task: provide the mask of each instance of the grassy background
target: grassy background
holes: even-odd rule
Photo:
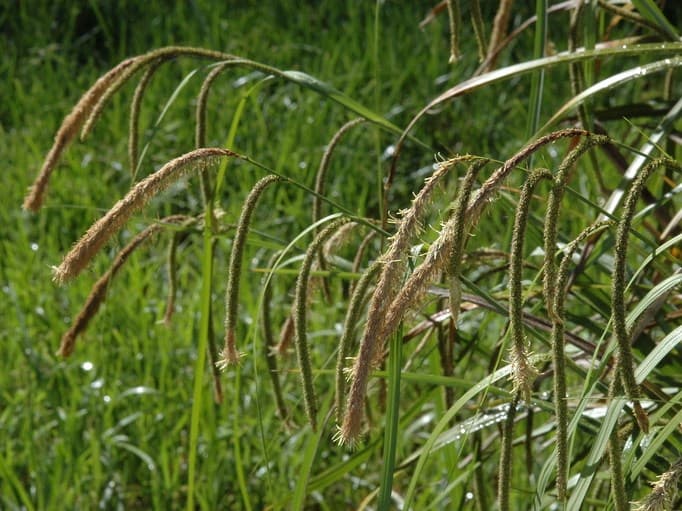
[[[101,74],[123,58],[166,45],[191,45],[221,50],[286,69],[302,70],[327,82],[402,127],[427,101],[473,72],[477,65],[473,44],[457,66],[448,65],[448,29],[444,15],[421,31],[418,27],[431,2],[385,2],[376,25],[373,3],[322,2],[304,8],[293,2],[154,2],[54,2],[12,2],[0,10],[2,56],[0,61],[0,157],[3,162],[0,248],[1,336],[6,349],[0,367],[0,432],[6,446],[0,454],[0,507],[11,509],[177,509],[186,503],[189,430],[201,279],[199,235],[181,243],[177,312],[170,327],[160,324],[165,305],[165,237],[133,256],[110,288],[106,303],[72,357],[63,361],[54,356],[60,337],[117,250],[153,219],[172,213],[196,212],[202,203],[196,181],[176,185],[128,225],[116,242],[106,248],[83,277],[61,289],[51,283],[51,268],[86,228],[124,194],[132,182],[125,155],[131,85],[115,96],[89,140],[70,147],[52,180],[47,206],[35,216],[20,210],[21,198],[39,168],[58,125],[82,92]],[[201,409],[196,506],[200,509],[289,509],[314,455],[307,505],[312,509],[354,508],[378,486],[382,444],[375,434],[354,454],[331,443],[332,424],[320,430],[320,449],[313,450],[315,437],[305,425],[294,360],[286,361],[285,397],[295,414],[288,428],[277,418],[258,338],[254,333],[260,274],[251,272],[244,283],[240,315],[245,363],[224,375],[225,404],[217,406],[206,391]],[[529,78],[517,78],[460,100],[421,122],[415,133],[430,149],[411,144],[405,149],[389,208],[393,213],[408,205],[437,154],[465,152],[505,159],[524,144],[527,119]],[[289,83],[270,81],[248,99],[234,148],[310,186],[326,143],[351,115],[336,104]],[[202,62],[183,58],[165,67],[154,80],[142,109],[143,140],[151,141],[143,174],[193,147],[193,103],[206,70]],[[425,471],[415,509],[485,507],[494,497],[493,482],[476,482],[477,467],[494,474],[497,452],[484,440],[497,439],[495,427],[472,435],[473,455],[458,439],[435,455]],[[351,132],[336,152],[327,188],[331,197],[359,215],[378,216],[377,165],[384,167],[394,136],[366,125]],[[398,460],[408,459],[446,409],[434,341],[416,354],[404,383]],[[280,249],[310,223],[310,197],[295,188],[282,186],[269,191],[254,223],[246,258],[251,268],[264,268],[273,250]],[[458,396],[488,373],[498,356],[506,318],[476,310],[463,318],[456,350],[460,380],[449,380]],[[331,302],[312,308],[310,333],[322,402],[331,396],[333,360],[347,293],[347,281],[334,279]],[[208,146],[223,144],[238,100],[258,78],[245,69],[226,72],[210,98]],[[521,173],[517,173],[470,245],[470,249],[507,250]],[[262,173],[242,164],[234,164],[220,203],[227,226],[237,220],[244,196]],[[582,281],[582,298],[572,311],[573,319],[595,313],[608,318],[608,274],[596,269]],[[472,278],[498,299],[507,291],[505,260],[495,258],[478,266]],[[214,306],[217,341],[221,338],[222,289],[233,233],[227,232],[217,244]],[[568,89],[566,68],[548,71],[543,112],[553,112]],[[272,309],[279,325],[288,314],[294,275],[278,274]],[[592,220],[596,212],[583,207],[562,224],[562,240],[568,240]],[[178,83],[194,69],[200,69],[175,100],[157,130],[150,129]],[[502,65],[532,52],[532,33],[516,41],[501,58]],[[603,196],[596,178],[580,176],[574,187],[593,201]],[[514,475],[517,503],[532,496],[532,483],[518,472]],[[537,212],[528,235],[528,250],[541,245],[542,212]],[[587,421],[576,444],[580,459],[599,424]],[[503,384],[492,388],[486,411],[509,401]],[[538,442],[519,463],[537,472],[543,464],[532,457],[547,447]],[[619,98],[646,96],[646,81],[621,90]],[[534,427],[551,422],[551,410],[539,403]],[[396,487],[406,487],[413,465],[406,465],[396,473]],[[564,152],[547,151],[541,159],[548,166],[559,162]],[[528,279],[536,278],[541,260],[529,258]],[[559,22],[552,35],[563,50],[565,34]],[[473,403],[457,418],[462,421],[484,405]],[[643,243],[632,262],[634,268],[649,250]],[[446,190],[436,204],[444,210],[452,197]],[[612,184],[618,172],[607,169],[601,179]],[[436,207],[427,223],[436,226],[441,216]],[[429,227],[421,238],[426,244],[436,236]],[[571,374],[573,387],[581,385],[581,372]],[[424,310],[433,312],[440,307],[434,299]],[[606,61],[602,73],[621,65]],[[293,255],[300,255],[306,244],[295,245]],[[384,418],[378,413],[369,420],[380,425]],[[652,469],[667,468],[660,458]]]

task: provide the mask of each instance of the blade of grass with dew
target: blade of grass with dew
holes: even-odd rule
[[[642,455],[634,464],[630,472],[630,479],[633,480],[643,471],[649,461],[660,452],[661,448],[666,441],[679,427],[682,422],[682,408],[668,422],[665,426],[654,434],[649,434],[650,440],[646,449],[642,449]],[[682,394],[680,391],[674,399],[678,404]]]
[[[612,215],[620,203],[625,193],[626,188],[625,183],[632,181],[646,163],[649,158],[657,147],[658,144],[664,140],[674,127],[676,121],[682,114],[682,97],[677,102],[663,118],[635,157],[623,176],[624,183],[622,184],[611,194],[603,208],[607,214]]]
[[[681,242],[682,242],[682,233],[680,233],[654,249],[646,258],[635,272],[632,277],[626,288],[627,292],[630,288],[630,287],[637,279],[637,278],[648,265],[653,261],[655,257],[663,253],[673,246]]]
[[[616,48],[610,47],[602,47],[591,50],[582,49],[570,53],[564,52],[540,59],[528,61],[498,69],[494,71],[468,79],[445,91],[432,100],[415,115],[403,132],[400,138],[405,138],[416,124],[426,113],[445,102],[460,96],[468,94],[483,87],[537,70],[544,69],[557,65],[590,60],[598,58],[635,56],[645,54],[651,57],[678,54],[682,51],[682,43],[652,43],[625,45]]]
[[[655,368],[682,340],[682,326],[679,326],[671,332],[662,340],[656,346],[638,366],[635,371],[635,375],[637,383],[641,384],[646,378]]]
[[[568,509],[581,509],[588,490],[597,471],[605,452],[609,437],[616,424],[621,412],[627,401],[625,398],[617,398],[608,404],[606,414],[602,420],[602,424],[586,460],[585,466],[581,471],[581,475],[569,499]],[[651,363],[660,356],[662,358],[679,343],[682,336],[682,327],[678,327],[655,348],[647,359],[636,367],[635,374],[638,383],[644,381],[657,364]],[[632,318],[632,323],[637,318]]]
[[[679,41],[680,37],[674,27],[662,12],[653,0],[632,0],[632,4],[636,7],[639,12],[644,18],[660,27],[661,30],[667,34],[672,41]]]
[[[535,134],[533,138],[537,137],[548,130],[553,125],[565,114],[596,95],[627,83],[631,81],[640,79],[648,75],[677,67],[682,66],[682,57],[677,56],[646,64],[612,75],[605,79],[591,86],[572,98],[560,108],[540,130]]]
[[[450,422],[460,410],[468,401],[500,379],[507,377],[511,374],[511,366],[507,365],[481,380],[474,385],[458,399],[440,420],[435,427],[424,446],[423,451],[418,460],[407,490],[405,497],[404,509],[410,509],[411,504],[415,497],[418,482],[425,464],[432,449],[436,443],[440,435],[446,428]]]
[[[388,356],[388,399],[385,419],[383,457],[380,480],[380,489],[378,499],[378,511],[388,511],[391,507],[391,500],[394,472],[396,464],[396,452],[400,411],[400,391],[402,360],[402,327],[399,327],[397,332],[391,338]]]
[[[660,307],[661,301],[666,299],[669,294],[682,282],[682,273],[677,273],[660,282],[650,290],[647,293],[644,298],[637,302],[631,313],[632,317],[638,318],[648,312],[652,307],[655,308]],[[631,278],[630,283],[634,282]]]

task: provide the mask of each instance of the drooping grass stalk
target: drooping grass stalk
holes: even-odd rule
[[[397,289],[398,279],[402,274],[402,257],[411,234],[418,228],[418,217],[427,204],[430,193],[431,181],[443,173],[443,165],[449,165],[474,157],[468,156],[448,161],[441,165],[414,199],[412,207],[405,213],[391,245],[381,259],[384,266],[370,303],[368,317],[358,355],[352,370],[353,379],[349,393],[347,409],[338,439],[342,443],[353,443],[360,435],[363,413],[363,406],[370,370],[382,358],[376,354],[377,349],[392,332],[388,325],[397,326],[407,308],[414,303],[436,273],[444,268],[452,249],[456,231],[453,218],[448,220],[437,239],[431,244],[423,261],[413,272],[401,288]],[[472,227],[476,224],[484,207],[510,171],[543,146],[562,138],[590,135],[585,130],[568,129],[551,133],[532,142],[507,161],[484,182],[469,203],[464,216]],[[386,321],[390,313],[391,322]]]
[[[618,363],[623,387],[628,398],[633,401],[634,413],[640,428],[643,432],[648,432],[648,417],[640,402],[640,388],[636,381],[634,373],[634,360],[631,349],[629,332],[627,331],[625,298],[628,237],[638,200],[648,178],[660,166],[682,171],[682,164],[664,157],[653,160],[644,166],[632,183],[623,204],[623,213],[618,225],[614,250],[615,254],[614,266],[612,276],[612,303],[613,325],[614,334],[618,345]]]
[[[461,23],[461,12],[459,2],[459,0],[447,0],[447,5],[449,22],[450,38],[450,52],[449,63],[454,63],[460,58],[459,41],[459,30]]]
[[[345,134],[354,127],[365,122],[365,118],[356,118],[343,125],[333,136],[329,143],[326,147],[319,165],[315,180],[315,184],[314,188],[316,195],[313,196],[312,215],[312,222],[315,223],[320,220],[322,204],[320,197],[324,195],[325,191],[325,185],[327,172],[335,149]]]
[[[273,389],[274,397],[279,417],[286,425],[289,415],[285,402],[279,377],[279,372],[272,325],[271,309],[272,295],[272,289],[270,278],[266,275],[262,280],[263,285],[262,290],[263,295],[261,308],[260,312],[261,324],[264,340],[264,353]],[[272,267],[280,254],[274,253],[267,266]]]
[[[481,169],[490,161],[486,159],[480,159],[470,165],[461,183],[449,223],[454,231],[452,246],[447,269],[450,293],[449,305],[453,324],[456,327],[461,299],[461,288],[460,275],[467,232],[467,220],[465,215],[476,178]],[[394,307],[392,306],[386,320],[387,328],[392,329],[392,321],[390,311]],[[403,314],[398,312],[399,316]]]
[[[383,329],[384,314],[390,301],[397,293],[399,282],[405,267],[404,255],[408,249],[412,236],[420,229],[420,220],[430,201],[431,195],[439,181],[457,162],[471,159],[470,155],[442,162],[425,183],[412,202],[412,206],[404,212],[390,246],[379,260],[382,267],[378,283],[370,301],[367,321],[361,342],[359,352],[352,369],[353,378],[345,417],[338,438],[340,443],[346,444],[355,442],[360,433],[363,414],[364,398],[371,368],[381,357],[377,357],[376,348],[382,341],[379,337]]]
[[[131,58],[136,61],[127,71],[118,76],[102,94],[97,99],[97,100],[82,126],[80,138],[84,140],[88,137],[94,125],[99,118],[104,108],[110,99],[136,72],[152,63],[161,62],[165,62],[177,57],[184,56],[191,56],[216,60],[223,60],[234,59],[234,56],[221,52],[201,48],[183,47],[165,47]]]
[[[129,128],[128,151],[130,170],[132,177],[137,175],[139,160],[138,161],[139,124],[142,100],[149,84],[155,73],[164,61],[164,59],[159,58],[150,63],[144,73],[137,85],[131,102],[129,118]]]
[[[124,248],[119,251],[109,268],[93,286],[89,295],[83,307],[76,317],[68,331],[63,334],[58,352],[58,356],[69,357],[73,351],[77,338],[85,332],[90,321],[95,315],[106,298],[106,294],[111,281],[133,252],[156,233],[164,228],[164,224],[173,223],[179,223],[185,221],[188,217],[181,215],[176,215],[162,219],[157,223],[150,225],[133,238]]]
[[[375,261],[363,274],[355,286],[349,302],[346,314],[342,333],[338,349],[336,369],[336,389],[335,400],[336,418],[337,424],[341,424],[343,420],[346,378],[345,371],[346,358],[348,357],[353,339],[353,334],[360,319],[362,308],[367,291],[371,283],[381,269],[381,265],[379,261]]]
[[[24,199],[23,208],[31,211],[38,211],[42,205],[51,173],[57,165],[62,153],[74,139],[78,131],[99,98],[116,79],[130,69],[135,62],[135,57],[123,61],[99,78],[95,83],[81,98],[68,115],[64,119],[55,136],[54,142],[45,160],[38,176],[31,187],[28,194]]]
[[[278,176],[269,175],[263,178],[256,183],[247,197],[242,208],[236,231],[230,258],[226,291],[225,326],[225,335],[224,346],[217,365],[223,370],[230,365],[237,364],[242,356],[236,349],[236,330],[240,282],[244,249],[252,215],[262,194],[271,184],[281,180]]]
[[[89,263],[96,254],[103,246],[128,220],[133,214],[143,208],[149,200],[183,176],[206,168],[218,157],[240,157],[235,153],[229,150],[218,148],[204,148],[192,151],[170,161],[160,169],[139,182],[101,218],[93,224],[69,252],[58,267],[54,268],[54,280],[59,283],[63,283],[77,276]]]
[[[139,70],[150,64],[159,60],[163,61],[178,56],[193,56],[218,60],[228,60],[234,57],[225,53],[199,48],[173,46],[158,49],[145,54],[136,56],[126,59],[103,75],[86,91],[63,121],[55,136],[53,145],[48,153],[38,176],[32,185],[24,201],[23,208],[32,211],[38,211],[43,203],[50,177],[56,166],[63,152],[74,139],[78,131],[82,129],[82,138],[86,137],[96,119],[110,97],[131,77]]]
[[[514,422],[516,417],[517,407],[521,397],[520,392],[516,392],[510,404],[506,419],[503,426],[502,440],[500,450],[499,470],[498,479],[498,504],[500,511],[510,511],[510,495],[513,461],[512,453],[513,447]]]
[[[216,65],[208,74],[203,82],[197,97],[197,103],[195,113],[195,147],[198,148],[206,146],[206,126],[207,122],[206,117],[206,113],[209,93],[214,82],[223,71],[231,65],[235,65],[235,62],[224,62]],[[212,190],[210,177],[206,171],[199,174],[201,191],[205,209],[207,214],[212,214],[214,194]]]
[[[566,156],[555,173],[553,185],[550,191],[545,219],[543,239],[544,255],[543,280],[543,290],[547,309],[550,320],[556,316],[553,309],[556,274],[556,265],[555,258],[557,235],[557,227],[561,204],[570,172],[579,158],[589,149],[598,144],[607,144],[611,140],[606,136],[589,135],[572,150]]]
[[[456,218],[450,218],[441,230],[439,237],[431,244],[423,261],[418,265],[397,294],[391,301],[391,306],[395,305],[397,309],[391,312],[391,325],[396,326],[409,305],[416,302],[417,298],[437,272],[444,267],[447,255],[451,253],[456,232],[454,225]],[[531,143],[507,161],[490,176],[480,187],[469,202],[464,216],[470,224],[469,229],[475,226],[484,208],[510,171],[543,146],[564,137],[572,137],[588,135],[584,130],[569,129],[556,132],[547,135]],[[381,335],[390,335],[391,330],[387,327]],[[403,311],[398,310],[399,306]]]
[[[529,362],[527,347],[528,342],[524,333],[522,285],[523,251],[530,204],[536,187],[542,179],[552,179],[552,174],[546,169],[535,169],[529,176],[523,186],[516,211],[512,236],[509,267],[509,309],[510,331],[512,341],[511,354],[511,361],[512,369],[511,378],[514,384],[514,389],[528,404],[531,400],[532,386],[537,376],[537,371]]]
[[[634,511],[663,511],[672,510],[674,504],[678,493],[682,476],[682,458],[678,458],[670,467],[667,471],[660,475],[656,482],[652,484],[653,488],[650,494],[642,500],[634,504]]]
[[[312,241],[309,246],[302,263],[296,286],[295,310],[294,319],[296,352],[300,370],[305,407],[308,420],[313,430],[317,428],[317,406],[313,383],[313,377],[307,339],[307,324],[308,292],[310,273],[314,262],[323,243],[345,224],[352,220],[348,218],[339,218],[326,226]]]
[[[596,232],[612,224],[609,220],[595,223],[582,231],[577,237],[566,246],[563,257],[559,265],[556,281],[554,285],[555,290],[553,307],[555,319],[552,323],[551,343],[553,356],[554,376],[554,402],[557,427],[556,439],[557,461],[557,469],[556,484],[558,501],[565,505],[567,497],[567,489],[568,473],[570,469],[568,455],[568,427],[569,423],[567,401],[567,391],[565,361],[564,320],[564,302],[569,274],[569,268],[572,261],[572,256],[577,247]]]

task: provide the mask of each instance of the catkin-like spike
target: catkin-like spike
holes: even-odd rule
[[[461,296],[460,274],[466,235],[466,227],[467,221],[465,215],[475,180],[480,170],[488,163],[489,159],[481,159],[470,166],[464,178],[460,187],[451,219],[454,232],[452,247],[450,255],[450,263],[447,269],[450,283],[450,308],[453,324],[456,325],[458,319]],[[387,330],[393,331],[392,320],[387,318],[386,325]],[[401,318],[403,313],[398,312]]]
[[[500,453],[498,483],[498,504],[500,511],[509,511],[510,507],[510,503],[509,499],[511,486],[511,478],[513,463],[512,453],[514,425],[517,409],[521,396],[520,392],[516,392],[509,406],[506,419],[504,423],[502,437],[502,443]]]
[[[85,140],[92,130],[95,123],[99,118],[101,113],[111,97],[118,91],[135,72],[153,62],[158,61],[163,62],[181,56],[190,56],[220,60],[234,59],[234,56],[221,52],[199,48],[185,47],[165,47],[147,53],[134,58],[137,60],[134,65],[113,80],[110,85],[97,100],[82,127],[81,132],[81,140]]]
[[[376,346],[381,344],[380,336],[383,329],[384,314],[391,299],[396,295],[405,264],[403,257],[408,249],[412,236],[420,229],[420,219],[426,210],[433,192],[440,179],[459,162],[475,158],[467,155],[449,160],[440,164],[432,175],[426,180],[425,184],[415,197],[410,208],[404,212],[390,246],[379,260],[382,267],[377,285],[370,301],[367,320],[360,346],[359,352],[352,370],[353,378],[345,417],[337,438],[341,444],[353,444],[360,435],[365,394],[371,369],[378,359],[376,352]]]
[[[546,135],[528,145],[507,161],[490,176],[480,187],[469,202],[466,212],[465,217],[470,224],[469,229],[475,226],[484,208],[510,171],[543,146],[562,138],[582,136],[588,136],[589,132],[577,129],[566,129]],[[444,226],[439,236],[430,246],[424,259],[421,264],[417,266],[400,290],[400,300],[396,297],[392,302],[409,304],[415,303],[427,284],[438,271],[443,268],[448,254],[451,252],[455,236],[454,223],[452,217]],[[396,325],[400,320],[397,314],[390,324]],[[381,335],[390,335],[391,331],[385,330]]]
[[[63,283],[77,276],[89,263],[95,255],[110,238],[122,227],[133,214],[143,208],[150,199],[183,176],[192,172],[203,169],[218,157],[241,157],[236,153],[227,149],[217,148],[205,148],[192,151],[170,161],[160,169],[139,182],[101,218],[92,225],[64,258],[60,265],[54,269],[54,280],[59,283]]]
[[[363,303],[368,289],[371,283],[381,269],[381,264],[376,260],[360,278],[355,286],[349,302],[342,333],[338,349],[336,369],[336,394],[335,398],[336,418],[338,424],[341,424],[343,418],[346,380],[345,369],[346,360],[349,354],[353,338],[353,334],[359,321]]]
[[[586,138],[566,155],[555,174],[553,186],[550,191],[545,219],[543,236],[544,252],[543,287],[547,311],[550,319],[556,317],[553,308],[556,274],[555,258],[557,235],[557,227],[561,204],[567,184],[569,173],[577,161],[586,151],[595,146],[609,143],[610,139],[604,136],[593,135]]]
[[[136,63],[136,56],[125,60],[99,78],[95,83],[80,99],[69,114],[65,117],[55,136],[54,142],[45,160],[38,176],[32,185],[23,203],[24,209],[36,212],[42,205],[47,186],[52,172],[60,159],[62,153],[73,140],[81,126],[94,107],[99,98],[116,79]]]
[[[235,337],[239,297],[240,278],[241,274],[244,249],[252,215],[262,194],[268,186],[281,180],[278,176],[268,175],[257,182],[254,186],[246,199],[242,208],[236,231],[230,258],[226,291],[225,334],[225,340],[224,347],[217,365],[222,369],[239,362],[241,355],[237,350]]]
[[[657,158],[647,164],[633,181],[623,204],[623,212],[617,228],[615,247],[615,257],[612,278],[612,303],[613,327],[618,346],[618,361],[623,387],[628,398],[633,401],[634,413],[640,428],[644,432],[648,432],[648,417],[640,402],[640,390],[635,378],[634,369],[634,363],[626,321],[625,293],[626,283],[625,273],[627,261],[628,237],[637,203],[648,177],[661,165],[682,172],[682,164],[667,158]]]
[[[129,58],[123,61],[102,76],[86,91],[63,121],[55,136],[53,145],[49,152],[37,177],[24,200],[23,206],[25,210],[38,211],[43,203],[50,177],[56,166],[63,152],[74,139],[79,129],[83,128],[83,138],[87,133],[109,97],[125,83],[133,74],[146,65],[159,59],[168,59],[179,56],[192,56],[217,60],[227,60],[235,58],[229,54],[200,48],[184,47],[164,47],[145,54]]]
[[[454,63],[460,58],[459,43],[459,27],[461,23],[461,14],[459,0],[447,0],[450,34],[450,52],[449,63]]]
[[[651,493],[641,501],[634,503],[634,511],[669,511],[673,509],[680,485],[680,480],[682,477],[682,458],[678,458],[670,467],[667,471],[661,474],[655,483],[652,484],[653,488]]]
[[[595,223],[582,231],[577,237],[566,246],[563,257],[560,263],[555,284],[553,309],[555,313],[552,323],[551,343],[553,356],[554,374],[554,399],[557,428],[556,440],[557,448],[557,475],[556,482],[558,502],[566,503],[569,465],[568,454],[568,416],[565,360],[564,321],[564,302],[572,255],[579,245],[595,233],[614,223],[610,221]]]
[[[184,221],[187,217],[180,215],[165,218],[158,222],[147,227],[137,235],[122,249],[117,254],[110,267],[94,285],[84,305],[71,326],[61,339],[61,343],[57,355],[67,357],[71,355],[74,349],[77,338],[85,332],[89,323],[104,302],[109,285],[111,281],[133,252],[153,235],[164,227],[164,223],[178,223]]]
[[[141,109],[141,103],[148,86],[152,78],[156,71],[164,61],[163,59],[157,59],[151,62],[137,85],[131,103],[129,125],[129,139],[128,148],[130,171],[134,179],[137,174],[138,162],[139,121]]]
[[[295,311],[294,318],[296,351],[300,370],[306,413],[311,427],[314,431],[317,426],[317,406],[313,383],[313,378],[307,339],[307,322],[308,292],[310,273],[319,250],[325,241],[346,223],[350,222],[351,218],[340,218],[330,223],[313,239],[308,248],[302,263],[296,286]]]
[[[536,169],[528,177],[522,189],[515,217],[511,245],[509,276],[509,306],[510,328],[512,341],[511,356],[512,371],[511,378],[514,384],[515,391],[520,393],[524,400],[529,403],[531,399],[532,386],[537,375],[537,370],[529,363],[527,348],[527,340],[525,336],[523,322],[522,276],[523,252],[530,203],[535,189],[542,179],[551,179],[552,175],[547,169]]]
[[[324,194],[326,177],[330,162],[335,149],[345,134],[354,127],[365,122],[365,118],[356,118],[343,125],[334,135],[325,149],[316,175],[314,188],[315,194],[312,199],[313,200],[312,209],[312,222],[315,223],[319,221],[321,217],[321,207],[322,203],[321,198]]]

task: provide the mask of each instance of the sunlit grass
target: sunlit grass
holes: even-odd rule
[[[10,27],[12,45],[0,64],[10,77],[0,85],[2,96],[17,99],[2,105],[0,152],[7,163],[0,250],[6,363],[0,377],[0,428],[9,441],[0,459],[0,507],[35,509],[65,508],[333,509],[404,502],[415,508],[489,509],[499,494],[504,508],[550,507],[563,492],[555,474],[557,434],[567,435],[568,506],[601,509],[615,502],[607,479],[616,462],[605,459],[607,441],[615,430],[636,447],[623,455],[621,470],[630,477],[617,498],[642,499],[658,474],[674,479],[680,447],[673,423],[679,416],[677,283],[675,244],[660,245],[678,232],[671,221],[678,206],[676,162],[653,173],[627,245],[627,303],[619,308],[618,323],[640,334],[633,346],[635,378],[642,391],[652,430],[639,431],[617,386],[610,387],[612,354],[628,351],[611,340],[611,293],[615,229],[604,225],[574,247],[589,263],[562,277],[571,284],[562,319],[544,303],[542,279],[557,240],[563,247],[600,217],[620,219],[621,175],[641,172],[648,160],[636,154],[678,156],[675,133],[680,103],[675,77],[681,43],[603,46],[577,56],[560,53],[544,60],[531,32],[524,32],[499,55],[497,74],[476,76],[478,52],[469,23],[459,26],[461,59],[449,66],[450,41],[446,14],[418,30],[424,12],[408,3],[379,2],[349,10],[335,3],[314,9],[279,3],[219,12],[199,1],[169,8],[151,1],[143,14],[130,7],[131,23],[121,23],[105,9],[66,10],[59,30],[28,38],[23,33],[47,23],[21,8]],[[70,146],[52,177],[45,207],[34,216],[19,211],[23,194],[41,165],[57,126],[84,90],[119,60],[160,47],[178,44],[203,47],[251,59],[226,69],[217,79],[208,101],[204,145],[229,148],[243,155],[195,179],[178,181],[119,229],[78,278],[63,289],[50,283],[51,270],[87,228],[148,174],[194,148],[196,99],[211,62],[182,57],[166,64],[153,76],[141,106],[139,148],[147,147],[138,169],[130,169],[125,145],[133,83],[113,96],[88,141]],[[163,230],[139,248],[107,286],[107,298],[70,359],[55,357],[59,339],[116,253],[148,225],[171,214],[196,215],[191,224]],[[359,339],[372,355],[368,365],[346,362],[356,383],[362,370],[368,379],[349,392],[357,424],[339,434],[334,423],[335,366],[344,317],[353,289],[375,259],[382,264],[359,298],[347,352],[355,356]],[[555,172],[584,131],[562,131],[528,147],[528,137],[549,120],[542,133],[584,120],[585,107],[615,141],[608,150],[590,149],[567,179],[520,194],[531,165]],[[229,327],[239,344],[239,364],[223,364],[221,404],[214,404],[210,389],[215,360],[203,347],[223,344],[224,285],[235,238],[245,241],[237,308],[229,308]],[[474,182],[474,194],[454,209],[464,170],[453,170],[418,209],[418,222],[403,213],[439,163],[459,152],[493,159]],[[520,404],[514,425],[509,404],[515,402],[508,330],[510,277],[516,286],[514,341],[538,372],[539,378],[522,386],[531,401]],[[565,382],[568,419],[557,429],[552,392],[551,332],[560,322],[566,333]],[[273,398],[262,319],[264,305],[275,337],[291,318],[297,341],[277,359],[281,396]],[[330,159],[319,211],[313,215],[315,172],[334,133],[358,114],[370,120],[346,133]],[[672,37],[651,2],[639,1],[649,23],[619,20],[608,38],[628,37],[657,28],[655,37]],[[248,234],[234,235],[246,195],[267,174],[283,177],[253,210]],[[176,231],[175,313],[164,325],[167,295],[166,248]],[[512,274],[508,270],[513,220],[523,196],[531,205],[519,228],[524,231]],[[329,250],[315,233],[334,239],[337,217],[352,218],[359,227]],[[550,34],[561,53],[569,35],[557,12],[548,10]],[[564,197],[555,232],[547,241],[545,213],[553,208],[550,189]],[[567,65],[582,65],[588,82],[568,87]],[[545,73],[545,88],[534,86],[529,114],[530,71]],[[646,76],[654,59],[657,72],[672,76],[668,86]],[[363,335],[367,302],[378,330]],[[406,238],[390,238],[397,217]],[[602,81],[626,70],[617,83]],[[395,275],[384,269],[402,260]],[[518,8],[521,20],[534,13]]]

